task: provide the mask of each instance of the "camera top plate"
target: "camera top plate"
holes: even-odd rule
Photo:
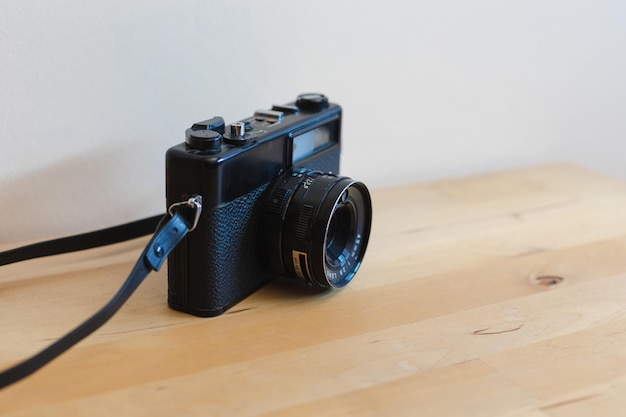
[[[280,173],[293,167],[304,167],[338,173],[339,165],[341,122],[342,107],[329,101],[323,94],[302,94],[295,101],[282,105],[274,105],[269,109],[256,111],[250,116],[228,125],[219,116],[195,123],[186,131],[186,141],[168,149],[166,156],[167,199],[172,201],[196,194],[203,195],[208,205],[221,205],[233,200],[272,180]]]

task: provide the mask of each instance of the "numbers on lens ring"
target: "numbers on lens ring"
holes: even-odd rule
[[[306,178],[302,184],[302,186],[306,189],[308,189],[311,185],[313,183],[314,179],[310,177]]]
[[[356,258],[357,257],[360,246],[361,240],[361,234],[357,234],[355,238],[355,241],[353,250],[351,254],[349,255],[354,258]]]
[[[331,280],[335,280],[339,277],[341,277],[348,273],[352,268],[353,264],[352,260],[346,259],[346,263],[342,266],[340,270],[336,271],[331,271],[327,265],[325,266],[325,270],[327,277]]]

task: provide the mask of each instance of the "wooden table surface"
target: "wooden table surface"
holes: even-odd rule
[[[166,306],[166,270],[150,276],[125,306],[109,323],[44,369],[0,393],[0,412],[16,416],[46,415],[185,416],[557,416],[622,416],[626,414],[626,184],[569,164],[556,164],[373,191],[375,223],[363,266],[352,283],[344,289],[315,295],[285,281],[273,282],[218,318],[199,318],[172,311]],[[121,284],[147,239],[139,239],[127,243],[0,268],[0,364],[3,368],[41,349],[82,321],[108,300]]]

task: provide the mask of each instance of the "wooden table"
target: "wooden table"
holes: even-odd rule
[[[370,245],[361,271],[346,289],[314,295],[277,280],[218,318],[201,319],[173,311],[166,306],[166,270],[149,277],[118,315],[97,332],[35,375],[0,392],[0,411],[15,416],[45,415],[186,416],[365,416],[621,416],[626,414],[626,184],[571,165],[557,164],[373,191],[375,217]],[[8,266],[0,269],[0,364],[5,367],[49,344],[104,304],[123,280],[147,239],[141,239],[109,247]]]

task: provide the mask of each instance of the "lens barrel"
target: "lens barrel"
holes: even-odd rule
[[[338,288],[344,286],[353,278],[361,263],[368,243],[371,225],[372,209],[370,194],[366,186],[362,183],[346,177],[304,169],[296,169],[280,175],[267,189],[268,197],[261,225],[261,240],[262,256],[266,259],[269,269],[279,275],[298,278],[313,286]]]

